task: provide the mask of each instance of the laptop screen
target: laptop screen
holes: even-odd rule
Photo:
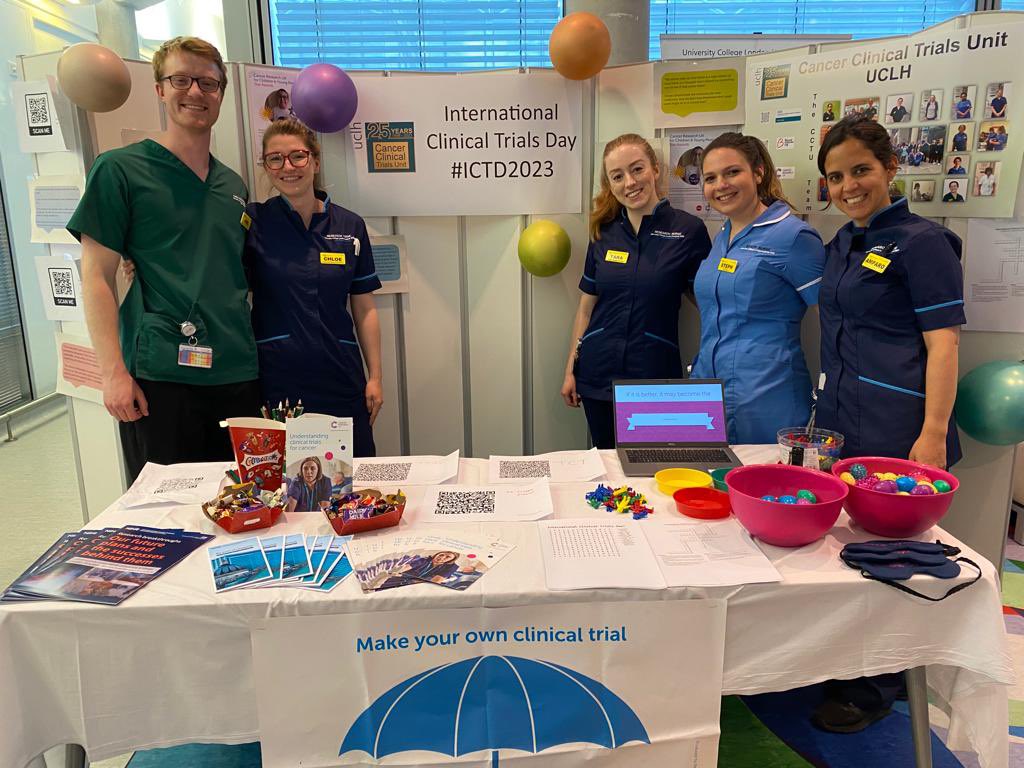
[[[614,388],[616,440],[618,444],[645,443],[661,443],[724,444],[728,441],[725,420],[723,387],[721,381],[680,381],[676,382],[616,384]]]

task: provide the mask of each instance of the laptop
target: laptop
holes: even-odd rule
[[[676,379],[670,380],[626,380],[612,382],[616,447],[625,476],[651,476],[661,469],[679,467],[702,469],[737,466],[742,463],[728,446],[723,384],[721,379]]]

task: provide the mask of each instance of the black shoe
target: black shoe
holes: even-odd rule
[[[854,704],[832,700],[825,700],[815,711],[811,719],[813,726],[828,732],[849,734],[859,732],[891,713],[890,709],[886,707],[869,710],[862,709]]]

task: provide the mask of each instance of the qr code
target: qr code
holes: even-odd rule
[[[408,462],[400,463],[365,463],[361,464],[355,474],[354,481],[362,483],[367,482],[404,482],[408,480],[412,464]]]
[[[198,477],[174,478],[164,479],[156,489],[154,489],[153,494],[161,494],[179,491],[183,491],[192,490],[198,488],[204,479],[200,476]]]
[[[503,479],[510,478],[551,478],[550,464],[548,460],[509,461],[501,460],[499,464],[499,478]]]
[[[76,306],[74,287],[71,268],[48,268],[54,303],[60,306]]]
[[[485,491],[443,491],[439,493],[435,513],[439,514],[454,515],[480,513],[489,514],[495,511],[496,492],[492,490]]]
[[[28,118],[28,122],[30,126],[40,126],[49,125],[51,121],[50,118],[48,100],[46,94],[28,94],[25,96]]]
[[[763,111],[760,114],[760,123],[765,124],[770,123],[771,112]]]

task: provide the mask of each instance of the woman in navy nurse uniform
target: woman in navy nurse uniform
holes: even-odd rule
[[[701,344],[690,375],[695,378],[721,378],[724,383],[729,443],[736,444],[774,444],[779,429],[806,424],[809,419],[812,387],[801,345],[801,322],[807,308],[815,306],[826,255],[819,235],[795,215],[784,196],[767,149],[757,137],[728,132],[714,139],[704,152],[702,171],[704,194],[710,206],[728,218],[715,240],[710,257],[700,265],[694,287],[701,318]]]
[[[580,284],[581,295],[572,330],[571,344],[561,394],[567,406],[584,408],[593,443],[598,448],[614,448],[614,425],[611,384],[614,379],[682,378],[682,367],[678,342],[678,318],[682,294],[690,291],[697,267],[710,251],[710,239],[702,222],[694,216],[672,208],[666,199],[658,199],[660,168],[653,150],[646,140],[635,134],[625,134],[608,143],[604,150],[599,194],[595,198],[590,220],[591,239]]]
[[[818,168],[825,175],[832,203],[851,218],[827,247],[827,260],[819,297],[821,320],[821,360],[825,379],[817,408],[817,423],[845,435],[844,455],[881,455],[905,458],[944,468],[960,459],[960,447],[952,413],[956,393],[959,328],[965,322],[960,238],[945,228],[910,212],[905,198],[890,200],[887,187],[898,167],[887,137],[872,124],[843,120],[834,127],[824,141],[818,156]]]
[[[263,202],[247,206],[249,221],[244,257],[253,296],[252,319],[259,353],[260,381],[265,400],[274,404],[287,398],[294,404],[301,398],[305,411],[353,418],[355,457],[375,455],[372,424],[382,404],[379,322],[372,292],[381,287],[374,265],[369,237],[363,220],[356,214],[330,202],[325,193],[314,190],[314,178],[319,169],[320,148],[314,134],[296,119],[276,121],[263,136],[263,167],[280,195]]]
[[[906,458],[939,467],[951,465],[960,458],[960,447],[952,413],[957,387],[957,359],[960,324],[965,323],[960,239],[947,229],[910,212],[905,198],[890,200],[888,189],[898,167],[886,130],[872,121],[844,119],[835,125],[823,141],[818,157],[818,168],[826,179],[831,202],[851,219],[827,246],[827,259],[819,296],[821,327],[821,358],[824,380],[817,406],[817,424],[845,435],[844,456],[876,455]],[[837,732],[855,732],[886,715],[900,687],[901,673],[829,683],[827,698],[813,716],[818,727]]]

